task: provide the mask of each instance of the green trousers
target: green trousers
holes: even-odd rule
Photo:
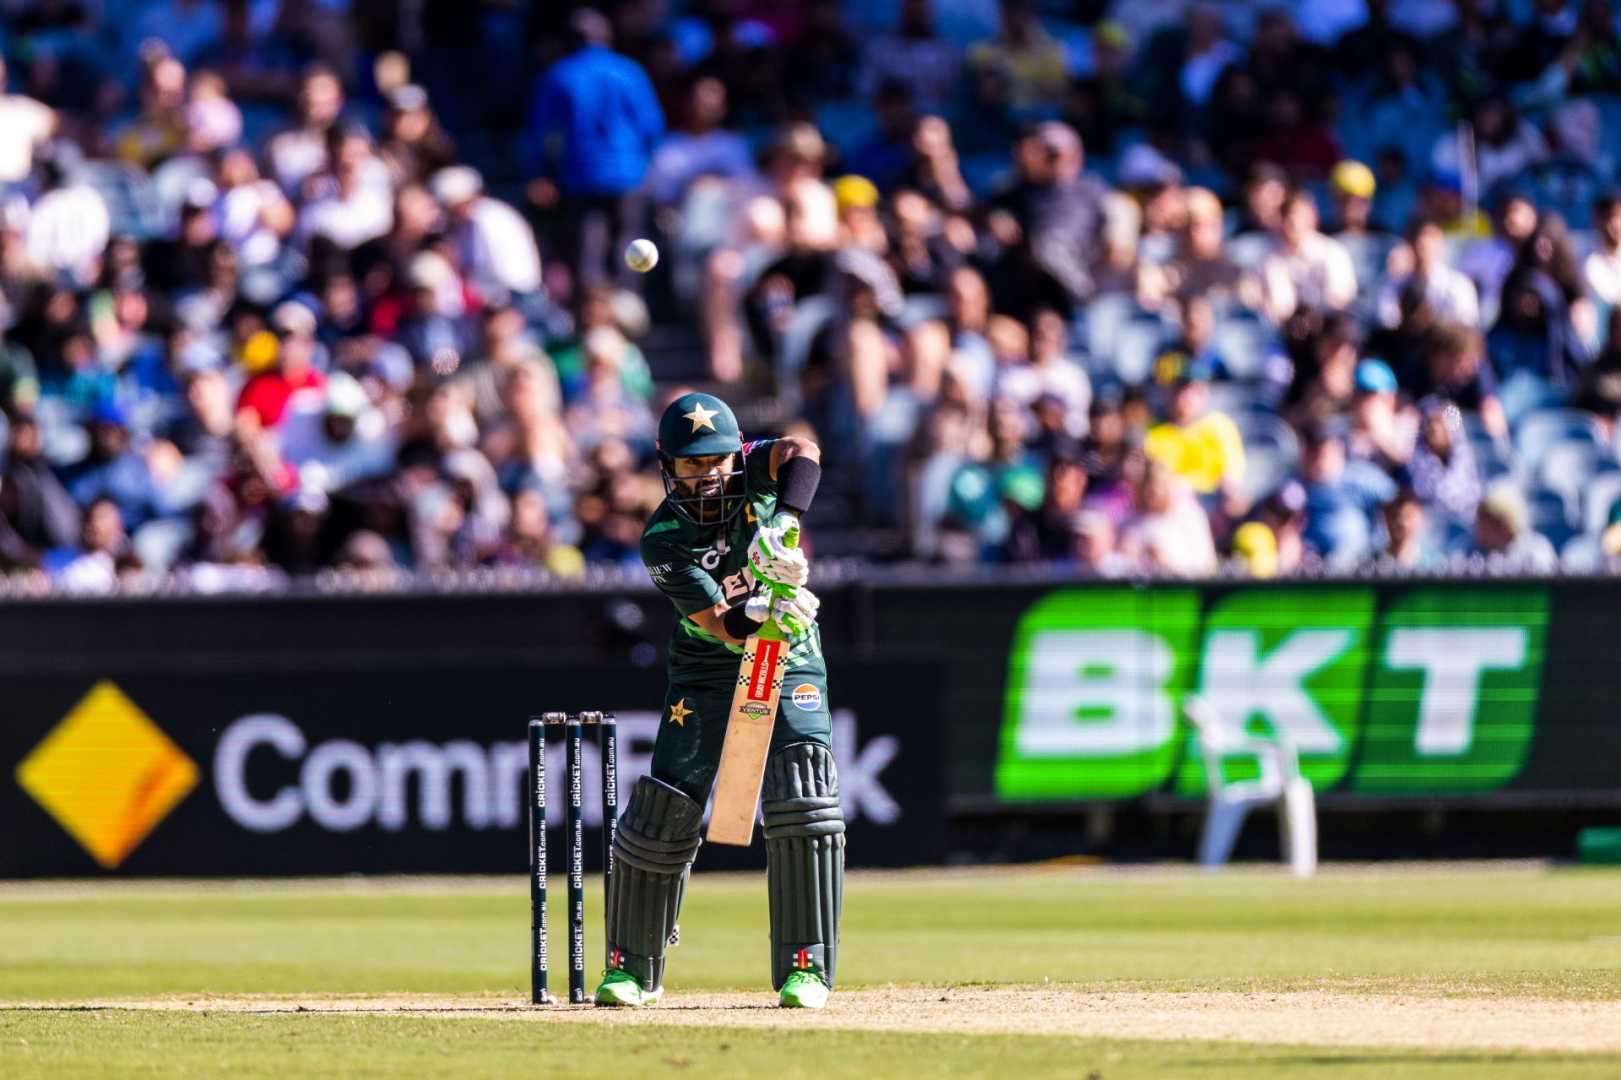
[[[717,770],[738,675],[737,667],[717,667],[672,672],[651,765],[651,776],[682,791],[701,806],[706,803]],[[815,742],[831,750],[831,719],[825,662],[815,655],[792,665],[785,675],[771,745],[772,752],[792,743]]]

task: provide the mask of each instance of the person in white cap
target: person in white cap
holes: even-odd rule
[[[74,177],[83,157],[76,145],[60,139],[41,152],[47,156],[42,169],[44,193],[33,203],[26,228],[26,250],[30,263],[41,276],[64,275],[87,287],[100,270],[100,259],[110,237],[110,214],[99,191]]]
[[[479,291],[488,297],[502,291],[521,296],[539,292],[541,285],[541,262],[534,236],[527,222],[514,208],[484,193],[481,175],[470,166],[458,165],[439,170],[431,180],[431,192],[444,208],[465,270]]]
[[[4,59],[0,57],[0,183],[18,183],[26,179],[33,167],[35,150],[55,134],[60,122],[54,110],[40,102],[21,94],[5,93],[6,69]]]
[[[425,250],[413,256],[406,273],[411,290],[411,309],[399,327],[395,340],[409,353],[418,370],[427,369],[435,378],[446,378],[458,373],[470,343],[463,283],[448,259],[437,251]]]
[[[374,409],[363,386],[351,376],[341,371],[330,376],[324,398],[313,395],[298,395],[290,407],[280,433],[281,452],[285,461],[299,468],[302,487],[331,493],[357,480],[389,472],[394,464],[394,448],[382,415]]]

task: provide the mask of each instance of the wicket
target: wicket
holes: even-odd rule
[[[613,845],[617,822],[617,727],[615,714],[586,710],[578,713],[547,712],[528,719],[528,754],[530,777],[529,831],[531,906],[531,1003],[548,1004],[553,1001],[548,991],[549,957],[547,894],[549,863],[546,826],[547,790],[545,757],[546,727],[563,726],[568,800],[565,822],[565,842],[568,850],[569,972],[569,1002],[579,1004],[586,1002],[584,955],[584,909],[582,781],[583,728],[588,725],[597,727],[601,767],[604,861],[604,897],[608,895],[614,868]]]

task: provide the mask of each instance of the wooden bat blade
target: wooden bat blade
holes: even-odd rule
[[[751,842],[758,803],[786,665],[787,642],[780,639],[753,637],[746,643],[717,772],[707,838],[713,843],[748,846]]]

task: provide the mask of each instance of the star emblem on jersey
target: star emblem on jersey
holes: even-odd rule
[[[678,726],[684,726],[684,722],[685,718],[693,713],[693,710],[685,706],[683,697],[670,707],[669,719]]]
[[[692,433],[696,433],[705,428],[712,431],[717,431],[712,417],[718,415],[718,410],[708,410],[699,402],[692,411],[682,416],[692,422]]]

